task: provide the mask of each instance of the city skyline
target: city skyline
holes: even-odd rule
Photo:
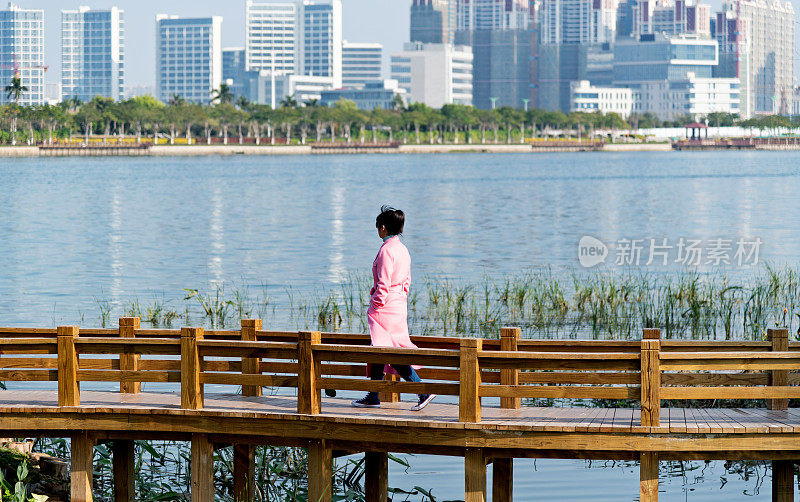
[[[45,83],[61,83],[61,9],[76,9],[81,6],[88,6],[93,9],[107,9],[115,6],[125,10],[126,28],[126,45],[129,49],[126,55],[126,87],[148,86],[154,91],[156,81],[155,40],[156,15],[161,14],[195,17],[222,16],[222,47],[245,47],[245,0],[227,3],[212,2],[208,0],[189,1],[185,0],[172,1],[168,5],[154,0],[142,0],[138,2],[102,0],[91,1],[67,0],[14,0],[15,4],[26,9],[44,9],[45,46],[44,63],[50,67],[45,74]],[[403,44],[408,41],[409,24],[408,13],[412,0],[343,0],[343,38],[348,41],[362,43],[376,42],[383,44],[385,59],[390,52],[402,50]],[[0,0],[4,9],[7,5],[7,0]],[[385,60],[384,71],[388,68]]]

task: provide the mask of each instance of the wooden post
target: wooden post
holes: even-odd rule
[[[486,462],[482,448],[467,448],[465,451],[465,502],[486,502]]]
[[[119,334],[120,338],[129,338],[131,339],[135,337],[135,330],[140,329],[140,319],[136,317],[119,318]],[[125,371],[138,371],[138,365],[140,356],[137,354],[123,354],[119,355],[120,370]],[[123,381],[120,384],[120,393],[141,393],[141,382]]]
[[[80,406],[80,390],[77,375],[79,366],[78,361],[78,357],[75,346],[75,339],[78,335],[79,331],[77,326],[58,326],[57,331],[58,382],[58,400],[59,406]]]
[[[654,452],[642,452],[640,455],[640,493],[639,502],[658,502],[658,477],[659,473],[658,454]]]
[[[516,327],[502,327],[500,335],[500,351],[517,351],[518,342],[521,336],[521,329]],[[519,382],[519,370],[515,369],[502,369],[500,372],[500,380],[501,385],[511,385],[516,386]],[[501,408],[512,409],[519,409],[521,406],[521,399],[517,397],[501,397]]]
[[[332,450],[328,445],[325,440],[314,440],[309,443],[308,450],[308,500],[316,502],[331,502],[332,496]]]
[[[365,452],[365,498],[366,502],[386,502],[388,498],[388,454],[385,452]]]
[[[478,359],[478,353],[482,348],[482,339],[461,339],[460,344],[460,374],[459,397],[459,420],[462,422],[472,422],[477,423],[481,421],[481,406],[479,393],[479,389],[481,380]]]
[[[200,382],[201,362],[197,342],[203,338],[204,328],[181,328],[181,407],[185,409],[203,409],[203,387]]]
[[[241,319],[241,337],[242,341],[257,341],[256,331],[262,330],[263,321],[260,319]],[[252,357],[242,357],[242,374],[260,374],[260,358]],[[262,396],[262,386],[255,385],[242,385],[242,396]]]
[[[768,329],[768,337],[771,341],[771,351],[789,351],[788,336],[788,329],[784,328],[779,329]],[[770,386],[787,386],[789,370],[770,370]],[[767,408],[771,410],[788,410],[788,399],[767,399]]]
[[[661,330],[657,328],[643,328],[643,339],[654,339],[661,340]]]
[[[75,431],[71,437],[71,467],[70,482],[71,502],[93,502],[92,488],[93,480],[93,439],[89,436],[87,431]]]
[[[401,397],[400,393],[387,391],[388,392],[379,392],[379,398],[382,403],[392,403],[399,402]],[[399,380],[398,376],[393,374],[384,374],[384,380],[387,381],[395,382]]]
[[[192,435],[191,444],[191,498],[192,502],[214,502],[213,466],[213,446],[207,434],[199,434],[197,433]]]
[[[321,390],[317,385],[317,379],[320,374],[320,365],[314,355],[312,346],[321,343],[321,333],[304,331],[299,333],[298,342],[298,383],[297,398],[298,414],[319,414],[321,410]]]
[[[513,499],[513,458],[493,458],[493,491],[492,502],[511,502]]]
[[[772,460],[772,502],[793,502],[794,498],[794,465],[792,461],[782,460]]]
[[[641,384],[640,388],[641,394],[640,400],[641,404],[641,426],[660,426],[660,340],[651,338],[641,340]]]
[[[114,502],[135,502],[135,446],[133,440],[114,440],[112,444],[112,454],[114,485]]]
[[[255,475],[254,446],[250,444],[237,443],[233,445],[234,452],[234,457],[233,461],[234,467],[234,502],[251,502],[255,500]]]

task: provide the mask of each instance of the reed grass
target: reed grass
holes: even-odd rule
[[[721,273],[706,274],[690,271],[672,274],[577,272],[557,274],[548,268],[529,270],[514,275],[484,278],[473,282],[428,275],[413,285],[408,302],[411,334],[426,335],[498,337],[501,325],[520,326],[527,338],[639,339],[643,327],[662,328],[664,338],[698,339],[761,340],[769,327],[788,327],[794,334],[800,326],[800,270],[790,267],[780,268],[764,265],[748,275],[731,277]],[[164,295],[154,296],[152,302],[144,305],[132,297],[118,311],[109,300],[95,297],[100,325],[105,326],[115,314],[140,317],[143,323],[155,327],[169,327],[179,323],[201,325],[216,328],[236,328],[242,318],[259,317],[274,329],[312,329],[366,332],[371,277],[353,273],[339,286],[309,292],[287,287],[281,292],[263,283],[258,286],[243,284],[213,284],[209,289],[187,288],[181,298],[165,299]]]

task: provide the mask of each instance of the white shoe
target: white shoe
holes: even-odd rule
[[[411,408],[411,411],[420,411],[426,407],[437,395],[435,394],[431,394],[427,395],[419,395],[419,402]]]

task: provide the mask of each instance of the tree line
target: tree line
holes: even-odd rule
[[[275,110],[266,105],[252,103],[241,97],[235,98],[224,84],[214,93],[212,104],[204,105],[189,102],[177,95],[164,104],[149,95],[119,101],[99,96],[87,102],[72,98],[56,105],[21,106],[15,102],[0,107],[0,144],[46,144],[77,137],[87,142],[100,135],[107,141],[116,140],[152,142],[160,138],[170,143],[241,143],[245,140],[261,144],[322,142],[327,141],[401,141],[407,143],[506,143],[527,141],[543,137],[560,137],[583,138],[595,136],[601,131],[682,125],[692,121],[691,116],[672,121],[659,121],[653,114],[633,115],[626,121],[616,113],[586,112],[565,113],[538,109],[524,110],[508,107],[486,110],[464,105],[451,104],[435,109],[420,103],[405,104],[397,98],[390,109],[359,110],[353,101],[341,100],[329,108],[314,101],[299,103],[292,97],[286,97]],[[784,117],[763,117],[740,122],[735,115],[711,114],[708,118],[709,125],[740,125],[762,129],[793,126],[794,122]]]

